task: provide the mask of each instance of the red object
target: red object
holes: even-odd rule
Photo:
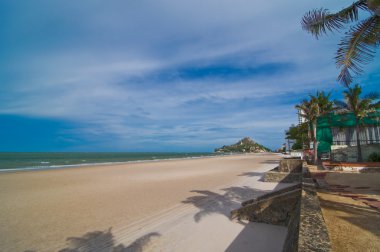
[[[322,163],[324,165],[322,166],[333,167],[337,166],[352,167],[380,167],[380,162],[344,162],[331,162],[327,161]]]

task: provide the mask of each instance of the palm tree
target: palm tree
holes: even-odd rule
[[[316,163],[316,153],[315,151],[316,139],[314,131],[314,126],[316,124],[317,112],[318,110],[314,99],[303,99],[300,104],[299,104],[295,106],[298,110],[299,112],[299,116],[304,117],[308,124],[308,132],[309,142],[313,141],[314,145],[314,163]]]
[[[376,48],[380,45],[380,0],[360,0],[355,2],[350,6],[336,13],[331,13],[326,9],[315,9],[308,12],[303,17],[301,22],[303,29],[314,35],[317,39],[322,35],[328,32],[338,31],[344,29],[346,24],[350,22],[354,22],[359,20],[359,10],[366,11],[370,15],[366,18],[358,22],[347,31],[341,41],[335,57],[337,67],[340,68],[340,73],[337,79],[348,87],[353,79],[353,74],[357,75],[363,73],[362,65],[370,62],[374,56]]]
[[[359,135],[360,125],[363,119],[371,112],[375,112],[376,108],[380,108],[380,102],[374,103],[375,100],[379,99],[379,94],[374,92],[365,95],[361,98],[360,96],[362,92],[361,88],[357,83],[353,88],[348,87],[343,93],[345,100],[344,102],[336,100],[334,102],[340,109],[343,112],[351,112],[356,116],[355,122],[355,126],[357,146],[357,151],[358,155],[357,159],[358,163],[363,161],[360,142]]]
[[[303,116],[309,124],[309,128],[308,135],[310,140],[313,141],[314,155],[314,164],[316,164],[318,159],[318,153],[317,148],[318,150],[317,133],[317,120],[319,116],[324,115],[334,110],[333,103],[330,99],[331,93],[325,94],[323,91],[321,92],[318,91],[316,95],[310,95],[309,100],[305,99],[299,104],[295,106],[300,112],[299,114],[302,118]]]

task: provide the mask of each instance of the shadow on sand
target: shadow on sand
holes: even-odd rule
[[[332,201],[321,198],[319,198],[321,206],[328,209],[338,212],[342,212],[346,216],[342,216],[342,214],[336,215],[340,218],[364,230],[367,230],[377,236],[380,236],[380,231],[379,227],[380,219],[380,213],[376,210],[361,206],[351,204]]]
[[[248,199],[251,199],[264,194],[268,191],[258,190],[246,186],[242,187],[231,187],[222,189],[223,193],[218,193],[206,190],[194,190],[190,192],[195,192],[202,195],[192,196],[181,202],[187,204],[192,204],[201,210],[194,215],[194,220],[197,222],[201,221],[202,218],[208,215],[216,213],[224,215],[229,218],[231,210],[235,209],[240,207],[242,202]]]
[[[279,164],[280,160],[266,160],[264,161],[259,163],[264,164]]]
[[[243,230],[237,236],[229,245],[224,251],[227,252],[231,252],[258,251],[273,252],[282,251],[281,237],[285,237],[287,231],[286,227],[280,226],[275,226],[267,224],[261,223],[254,223],[242,223],[244,226]]]
[[[58,251],[61,252],[140,252],[151,242],[152,238],[161,236],[160,234],[155,232],[149,233],[137,239],[133,242],[127,246],[125,246],[122,244],[116,244],[115,240],[110,228],[106,231],[96,231],[87,233],[81,237],[71,237],[67,238],[67,247]]]
[[[192,204],[200,210],[194,215],[195,222],[200,222],[205,217],[212,214],[222,214],[231,220],[231,211],[241,207],[242,202],[256,198],[270,192],[293,186],[296,183],[281,183],[281,181],[271,190],[261,190],[252,188],[247,186],[237,187],[232,187],[221,189],[222,192],[214,192],[206,190],[196,190],[190,191],[200,194],[200,195],[190,197],[181,202],[187,204]],[[287,228],[283,226],[277,226],[263,223],[259,223],[234,220],[244,227],[226,249],[227,252],[244,251],[281,251],[287,232]],[[262,181],[262,178],[265,172],[246,172],[237,176],[260,177],[259,181]],[[267,160],[269,161],[264,163],[278,164],[278,160]]]
[[[205,217],[212,214],[222,214],[231,220],[231,211],[240,207],[242,202],[268,193],[269,191],[255,189],[245,186],[241,187],[231,187],[222,189],[223,193],[218,193],[205,190],[195,190],[191,191],[201,194],[187,198],[183,203],[188,204],[192,204],[200,210],[194,215],[195,222],[200,222]],[[277,226],[261,223],[250,223],[237,220],[233,220],[244,227],[242,230],[226,249],[227,252],[244,251],[280,251],[282,247],[281,241],[280,242],[273,242],[273,238],[286,237],[286,228],[282,226]]]
[[[243,173],[237,176],[241,176],[254,177],[260,177],[259,181],[263,180],[262,179],[262,176],[266,175],[265,174],[265,172],[247,172]]]

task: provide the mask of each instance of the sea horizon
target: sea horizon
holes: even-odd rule
[[[139,162],[180,159],[195,158],[218,156],[224,155],[222,153],[208,152],[141,152],[137,151],[131,152],[110,152],[106,151],[76,152],[66,152],[60,151],[58,152],[0,152],[0,172],[6,172],[26,170],[58,169],[65,168],[70,168],[87,166]]]

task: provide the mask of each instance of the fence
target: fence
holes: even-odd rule
[[[332,135],[332,145],[339,145],[356,146],[357,144],[357,140],[356,131],[355,127],[347,127],[343,128],[339,127],[331,127]],[[371,126],[361,127],[359,133],[359,138],[360,144],[375,144],[380,143],[380,126],[378,125],[375,125]]]

